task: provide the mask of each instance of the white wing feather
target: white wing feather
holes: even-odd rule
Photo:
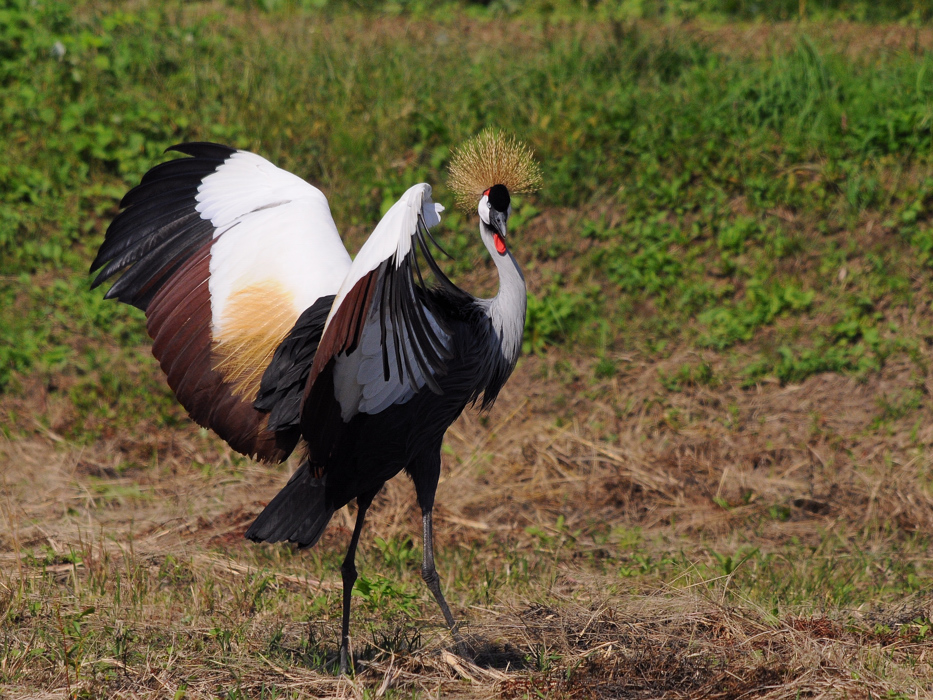
[[[328,324],[345,297],[362,278],[376,269],[386,260],[394,255],[397,267],[411,249],[412,239],[416,232],[420,213],[429,229],[440,223],[440,213],[445,209],[442,205],[433,203],[431,196],[432,189],[427,183],[420,183],[408,189],[383,217],[354,260],[350,269],[340,288],[328,318]]]
[[[336,293],[350,269],[350,258],[340,238],[325,196],[321,191],[295,175],[279,168],[256,154],[239,150],[203,181],[198,190],[196,211],[215,226],[215,242],[211,250],[210,279],[213,330],[215,337],[223,334],[227,300],[239,290],[274,280],[291,295],[295,318],[322,296]]]
[[[410,362],[411,376],[398,377],[395,337],[402,352],[410,355],[412,351],[411,331],[400,324],[393,324],[388,317],[385,321],[385,348],[383,347],[379,300],[375,298],[366,319],[358,345],[351,354],[337,356],[334,369],[335,394],[341,409],[341,417],[345,423],[358,413],[376,414],[394,404],[405,403],[426,384],[425,376],[416,362]],[[420,214],[429,228],[438,224],[443,207],[432,202],[430,186],[422,183],[409,189],[384,216],[355,259],[335,301],[328,322],[354,285],[389,259],[394,259],[396,268],[411,251],[412,240],[416,233]],[[447,348],[450,339],[426,308],[425,315],[440,342]],[[387,352],[390,373],[387,381],[384,372],[383,349]]]

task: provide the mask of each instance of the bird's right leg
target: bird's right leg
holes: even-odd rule
[[[349,631],[351,596],[353,587],[357,579],[357,571],[355,565],[355,556],[366,513],[378,490],[357,496],[357,515],[354,529],[349,547],[345,558],[341,566],[341,570],[343,585],[343,603],[342,628],[340,650],[340,675],[346,675],[348,671],[349,651]]]
[[[432,451],[423,461],[416,462],[408,469],[415,485],[417,498],[422,511],[423,529],[423,548],[422,577],[440,608],[457,646],[459,654],[465,658],[469,658],[466,646],[460,634],[456,623],[441,589],[440,580],[435,564],[433,541],[433,508],[440,472],[440,444],[438,444],[436,452]]]
[[[423,552],[422,577],[439,606],[457,645],[461,657],[468,658],[467,648],[460,634],[452,614],[440,587],[440,578],[435,566],[433,546],[433,533],[432,510],[423,510]]]

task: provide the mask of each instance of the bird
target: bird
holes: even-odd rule
[[[155,165],[124,197],[90,268],[93,288],[117,276],[105,295],[143,310],[155,355],[176,397],[197,424],[213,430],[235,450],[261,462],[280,463],[302,444],[300,465],[244,534],[255,542],[291,542],[304,549],[317,543],[336,510],[356,499],[356,521],[341,571],[343,588],[339,672],[349,672],[351,594],[358,575],[354,559],[367,512],[385,482],[404,471],[411,479],[422,515],[422,577],[440,609],[462,656],[467,652],[443,593],[434,560],[433,513],[445,431],[469,404],[488,411],[515,368],[521,349],[527,302],[525,278],[510,248],[511,195],[537,190],[542,176],[530,148],[499,130],[485,129],[451,154],[448,185],[460,207],[479,214],[479,235],[498,272],[499,289],[492,299],[477,298],[453,284],[431,254],[443,206],[434,202],[429,183],[414,184],[390,207],[352,260],[344,246],[323,191],[256,154],[216,143],[190,142],[169,147],[183,156]]]

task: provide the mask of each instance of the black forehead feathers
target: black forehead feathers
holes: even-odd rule
[[[500,212],[507,212],[510,204],[510,197],[507,187],[501,184],[496,184],[488,191],[488,202],[492,208]]]

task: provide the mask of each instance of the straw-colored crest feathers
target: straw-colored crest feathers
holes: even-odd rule
[[[541,185],[540,168],[534,160],[532,151],[524,144],[498,130],[486,129],[454,152],[449,168],[450,176],[448,185],[455,195],[458,207],[466,211],[473,211],[485,190],[497,184],[503,184],[512,194],[536,191]]]

